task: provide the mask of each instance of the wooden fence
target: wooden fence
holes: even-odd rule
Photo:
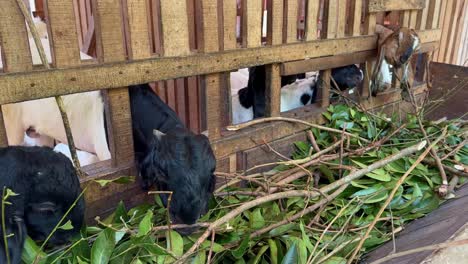
[[[174,93],[178,99],[190,102],[198,94],[198,107],[204,111],[193,112],[182,103],[179,107],[200,120],[198,131],[205,125],[218,162],[218,171],[234,170],[243,166],[254,148],[266,142],[273,142],[303,131],[305,127],[287,123],[263,124],[234,133],[224,130],[230,121],[229,105],[230,101],[229,72],[240,68],[267,64],[267,116],[290,116],[313,122],[322,122],[321,114],[329,104],[331,68],[352,64],[361,64],[365,71],[365,81],[358,99],[367,109],[400,100],[400,92],[394,90],[368,100],[367,86],[372,63],[376,56],[377,42],[374,34],[377,21],[406,25],[417,29],[422,42],[422,53],[430,53],[437,47],[441,34],[439,27],[440,0],[308,0],[243,0],[238,13],[237,0],[124,0],[91,0],[97,62],[81,63],[79,53],[81,36],[83,49],[83,26],[77,27],[76,9],[81,1],[45,0],[45,12],[48,22],[53,60],[53,70],[32,69],[27,33],[23,18],[14,0],[1,0],[0,5],[0,31],[5,73],[0,75],[0,105],[60,95],[103,89],[106,100],[106,111],[112,160],[86,168],[89,176],[81,181],[86,185],[89,179],[114,177],[118,175],[135,173],[133,162],[134,158],[128,90],[125,86],[148,82],[173,82],[175,88],[183,91]],[[323,70],[324,85],[320,91],[319,104],[280,114],[280,76],[318,70]],[[113,208],[109,207],[120,200],[141,201],[145,196],[136,185],[110,186],[103,189],[92,189],[87,194],[90,216]],[[264,2],[268,11],[266,43],[262,43],[262,22]],[[0,114],[0,146],[8,145]],[[241,14],[242,25],[240,38],[236,37],[237,13]],[[422,82],[416,89],[416,94],[426,89]],[[174,90],[171,85],[166,92]]]

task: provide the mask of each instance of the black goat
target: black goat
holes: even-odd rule
[[[143,188],[146,190],[154,184],[159,190],[172,192],[170,208],[170,216],[173,223],[193,224],[208,210],[208,202],[212,195],[215,185],[214,171],[216,166],[216,160],[207,137],[203,135],[196,135],[186,128],[177,116],[175,112],[166,105],[151,89],[148,84],[129,87],[130,95],[134,142],[134,146]],[[167,206],[168,194],[161,194],[164,205]],[[194,231],[187,229],[178,231],[184,234]]]
[[[5,230],[0,230],[1,239],[0,246],[0,263],[7,263],[7,257],[3,238],[7,235],[8,253],[11,264],[20,263],[24,240],[28,234],[32,239],[41,241],[45,240],[81,193],[80,183],[73,166],[68,158],[62,154],[57,153],[46,147],[8,147],[0,149],[0,185],[3,190],[9,189],[18,195],[8,197],[4,215],[0,215],[5,222]],[[70,230],[58,229],[49,240],[49,244],[56,245],[65,243],[74,235],[78,233],[83,224],[85,205],[84,200],[81,196],[74,208],[65,219],[65,224],[69,219],[74,227]]]

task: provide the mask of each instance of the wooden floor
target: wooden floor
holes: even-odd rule
[[[397,235],[396,242],[396,252],[399,252],[434,244],[445,242],[464,226],[468,221],[468,183],[464,186],[457,190],[455,199],[445,202],[440,208],[424,217],[409,224],[402,232]],[[435,120],[443,117],[452,118],[456,118],[464,116],[468,111],[468,68],[444,64],[434,63],[432,66],[432,72],[434,77],[433,86],[430,97],[433,100],[442,97],[447,89],[456,89],[452,95],[448,96],[447,101],[441,104],[427,115],[428,117]],[[387,264],[412,264],[419,263],[432,254],[432,251],[426,251],[384,262]],[[388,255],[393,251],[393,244],[391,240],[366,256],[362,263],[369,263]],[[463,118],[468,120],[468,115]]]

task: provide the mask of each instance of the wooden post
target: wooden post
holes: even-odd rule
[[[115,167],[119,165],[132,163],[134,159],[133,141],[129,95],[127,86],[103,92],[106,103],[106,117],[109,137],[108,139],[112,157],[112,165]],[[119,1],[96,0],[93,5],[96,37],[96,49],[99,62],[109,62],[122,61],[126,59],[125,48],[125,40],[123,34],[123,23]]]
[[[2,49],[3,67],[3,72],[19,72],[32,70],[32,62],[26,27],[24,18],[19,8],[14,0],[0,1],[0,45]],[[9,105],[2,105],[0,112],[0,147],[4,147],[8,146],[7,131],[10,131],[9,126],[9,122],[4,123],[3,113],[8,115]],[[23,131],[12,131],[10,136],[15,136],[14,134],[21,132],[21,134],[15,135],[20,137],[16,141],[23,139]]]
[[[371,77],[375,63],[375,61],[371,60],[373,61],[368,61],[363,64],[361,64],[361,69],[363,70],[364,74],[364,78],[362,87],[361,92],[361,97],[364,98],[369,98],[370,94],[369,92],[370,86]],[[364,34],[368,35],[372,35],[375,34],[376,21],[376,17],[375,13],[369,13],[367,9],[366,14],[364,28]]]

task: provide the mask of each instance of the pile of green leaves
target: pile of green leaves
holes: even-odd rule
[[[319,210],[250,240],[249,235],[255,231],[280,221],[299,212],[319,199],[307,199],[295,197],[262,204],[244,212],[224,225],[217,231],[213,241],[206,240],[187,263],[206,263],[209,254],[213,263],[308,263],[325,263],[332,264],[345,263],[370,224],[397,181],[415,161],[417,154],[395,161],[356,180],[337,197]],[[30,263],[38,253],[43,258],[37,263],[171,263],[193,245],[201,233],[197,232],[189,236],[182,236],[174,231],[156,231],[154,227],[167,225],[167,212],[156,194],[154,204],[140,206],[127,210],[121,202],[113,214],[95,226],[89,226],[83,229],[79,238],[66,247],[42,252],[32,240],[27,241],[23,257],[24,263]],[[371,141],[376,141],[388,135],[405,122],[407,126],[378,148],[359,156],[350,156],[343,159],[341,164],[358,169],[363,168],[418,142],[424,139],[415,116],[408,115],[403,122],[399,116],[387,117],[380,113],[372,114],[342,105],[329,107],[324,115],[328,121],[327,126],[349,132]],[[437,208],[442,201],[435,191],[441,183],[438,169],[420,163],[402,185],[365,243],[361,253],[365,253],[392,238],[392,233],[397,233],[405,223],[423,216]],[[221,192],[237,192],[237,194],[218,196],[210,202],[210,211],[199,222],[213,222],[242,204],[257,199],[258,195],[246,195],[259,187],[250,182],[247,187],[228,187]],[[283,187],[292,190],[306,190],[327,185],[349,174],[349,170],[340,170],[335,165],[341,161],[337,160],[305,168],[320,177],[318,186],[314,186],[314,180],[304,177]],[[441,157],[449,153],[465,139],[466,130],[454,120],[437,124],[424,121],[426,131],[432,140],[439,136],[444,127],[448,127],[448,136],[435,148]],[[340,139],[342,135],[312,129],[318,145],[322,150]],[[445,165],[468,164],[468,146],[466,145],[444,161]],[[302,159],[310,154],[311,144],[307,142],[296,142],[292,159]],[[344,144],[344,152],[360,148],[366,144],[354,138],[350,138],[349,144]],[[274,171],[287,171],[295,166],[277,166]],[[260,175],[255,180],[272,184],[268,177]],[[340,152],[339,147],[334,153]],[[462,185],[465,179],[460,179]]]

